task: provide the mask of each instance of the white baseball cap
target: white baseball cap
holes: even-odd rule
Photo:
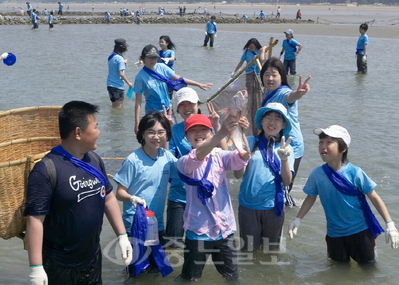
[[[316,128],[313,130],[314,134],[319,135],[322,133],[323,133],[333,138],[341,138],[346,143],[347,147],[349,147],[351,140],[351,138],[347,130],[344,128],[338,125],[332,125],[327,128],[324,129],[320,128]]]
[[[178,108],[179,104],[185,101],[187,101],[193,103],[197,103],[199,102],[199,98],[198,95],[195,90],[189,87],[183,87],[176,92],[175,96],[176,104],[176,108]]]

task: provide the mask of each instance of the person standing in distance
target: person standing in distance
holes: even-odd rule
[[[115,40],[114,50],[108,58],[108,67],[107,88],[111,102],[112,102],[112,108],[120,108],[123,106],[124,94],[124,83],[126,82],[127,85],[132,88],[133,84],[128,80],[124,73],[127,63],[127,59],[123,59],[123,55],[127,50],[128,45],[126,44],[126,40],[122,38],[119,38]]]
[[[216,20],[216,16],[211,16],[210,22],[209,20],[207,23],[205,29],[205,37],[203,46],[207,46],[209,40],[210,44],[210,47],[213,47],[214,39],[216,37],[217,31],[217,25],[215,21]]]
[[[356,54],[357,60],[357,72],[360,73],[366,74],[367,72],[367,54],[368,36],[366,33],[368,29],[368,27],[367,23],[364,23],[360,25],[359,30],[360,34],[357,44]]]

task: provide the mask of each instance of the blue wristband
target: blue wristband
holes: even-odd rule
[[[118,236],[127,235],[127,233],[121,233],[123,234],[119,234]]]
[[[37,267],[41,267],[44,265],[30,265],[29,267],[33,268]]]

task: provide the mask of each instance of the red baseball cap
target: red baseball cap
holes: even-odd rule
[[[211,123],[208,117],[202,114],[197,114],[190,116],[185,122],[185,132],[189,129],[195,126],[197,126],[199,125],[207,127],[211,129],[213,128]]]

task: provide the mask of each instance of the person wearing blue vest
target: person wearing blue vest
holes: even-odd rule
[[[289,29],[284,32],[286,37],[282,44],[282,49],[280,53],[280,58],[284,53],[284,65],[287,76],[289,72],[292,76],[296,74],[296,60],[297,56],[302,49],[303,47],[299,42],[294,39],[293,30]]]
[[[162,147],[165,143],[171,139],[171,128],[168,120],[161,112],[153,111],[141,118],[139,126],[139,130],[136,137],[141,146],[127,157],[123,162],[121,168],[115,176],[114,180],[118,185],[116,195],[117,199],[123,202],[123,212],[122,217],[127,231],[130,232],[132,224],[133,218],[136,212],[136,205],[141,203],[145,207],[154,212],[158,222],[159,241],[164,245],[164,213],[168,184],[170,178],[177,178],[176,162],[177,160],[170,152]]]
[[[127,78],[124,72],[127,64],[127,59],[124,59],[123,55],[127,50],[128,46],[125,39],[119,38],[115,40],[114,50],[108,58],[108,69],[107,84],[107,88],[109,95],[110,100],[112,103],[112,108],[120,108],[123,106],[124,94],[124,86],[125,82],[131,89],[133,85]]]
[[[102,256],[100,242],[104,214],[106,215],[117,237],[118,244],[121,250],[124,266],[129,265],[132,259],[132,248],[124,227],[118,203],[113,192],[113,188],[107,177],[103,161],[94,151],[97,147],[96,142],[100,133],[96,116],[99,107],[82,101],[72,101],[65,104],[59,112],[59,126],[61,143],[35,165],[29,176],[24,214],[27,218],[27,241],[30,269],[30,284],[102,284],[101,270],[102,266]]]
[[[154,110],[160,112],[164,112],[168,114],[172,114],[172,106],[168,91],[168,87],[170,87],[177,92],[180,88],[190,85],[196,86],[206,91],[214,84],[210,83],[199,83],[190,79],[184,78],[178,75],[169,67],[162,63],[158,63],[158,59],[160,58],[157,48],[151,44],[144,47],[141,53],[140,60],[144,63],[144,67],[139,72],[136,76],[134,86],[136,95],[135,102],[135,133],[137,134],[140,120],[142,97],[145,96],[145,115]]]
[[[348,162],[347,156],[351,138],[347,130],[339,125],[332,125],[325,129],[317,128],[312,131],[319,137],[318,151],[324,165],[316,168],[312,171],[303,189],[307,195],[295,220],[290,223],[288,233],[291,238],[296,234],[301,221],[312,207],[318,195],[324,210],[327,222],[327,231],[326,238],[328,257],[335,261],[347,261],[351,258],[360,263],[367,263],[374,262],[376,258],[375,240],[380,233],[384,232],[371,210],[366,199],[366,195],[386,223],[385,239],[387,243],[391,242],[391,248],[396,249],[399,245],[399,234],[390,216],[385,204],[375,190],[376,183],[370,179],[362,169]]]
[[[244,51],[237,66],[232,74],[232,77],[239,70],[244,63],[248,64],[255,56],[259,55],[258,62],[255,61],[250,67],[246,69],[246,86],[248,93],[248,107],[252,110],[257,110],[261,107],[262,97],[262,89],[260,85],[259,77],[260,71],[259,65],[261,66],[264,62],[266,58],[266,54],[268,50],[268,46],[262,46],[256,38],[251,38],[246,43],[243,48]],[[254,118],[253,114],[251,114],[251,121],[252,133],[257,133],[258,131],[253,120]]]
[[[53,25],[54,27],[53,23],[53,19],[54,17],[53,15],[53,11],[51,11],[49,16],[48,17],[49,30],[51,30],[49,31],[53,30]]]
[[[158,63],[163,63],[165,64],[173,70],[175,70],[174,65],[175,59],[176,61],[175,50],[174,52],[175,47],[174,43],[171,40],[169,36],[165,35],[164,35],[159,38],[159,45],[161,49],[160,51],[159,49],[159,54],[160,58],[158,59]],[[168,90],[170,99],[172,99],[174,90],[168,86]]]
[[[217,35],[217,25],[215,21],[216,20],[216,16],[211,16],[210,21],[208,21],[205,27],[205,37],[203,46],[207,47],[208,41],[210,42],[210,47],[213,47],[214,41],[214,39]]]
[[[261,70],[261,80],[263,85],[266,89],[265,97],[261,105],[264,106],[269,103],[274,102],[278,102],[284,105],[288,112],[291,122],[292,127],[290,132],[284,134],[287,138],[292,137],[291,146],[293,147],[295,160],[293,177],[290,185],[288,191],[285,191],[286,199],[286,206],[295,206],[295,202],[290,195],[290,191],[292,190],[294,179],[297,174],[304,151],[304,143],[299,121],[298,118],[298,100],[302,98],[310,89],[310,85],[306,83],[311,79],[310,75],[302,84],[302,76],[299,76],[299,82],[297,90],[292,90],[288,84],[287,77],[283,64],[278,58],[272,57],[266,61]]]
[[[30,2],[26,2],[27,8],[27,13],[29,17],[31,17],[32,9],[32,4],[31,6]]]
[[[279,248],[281,234],[284,221],[284,189],[290,185],[294,168],[294,159],[292,154],[292,148],[289,144],[291,139],[289,138],[285,142],[284,132],[288,133],[292,127],[287,110],[282,104],[274,102],[268,104],[264,107],[257,110],[255,117],[255,123],[257,127],[261,131],[258,136],[247,137],[249,146],[252,154],[247,166],[239,171],[235,171],[234,174],[237,179],[243,177],[240,187],[240,191],[238,197],[239,202],[238,217],[240,228],[240,236],[243,243],[240,247],[244,251],[256,251],[263,245],[263,252],[267,252],[271,249],[274,250]]]
[[[368,40],[368,36],[366,33],[368,29],[368,23],[364,23],[360,25],[359,30],[360,35],[357,44],[356,54],[357,60],[357,72],[360,73],[366,74],[367,72],[367,52]]]
[[[58,15],[62,15],[61,16],[63,15],[63,4],[60,2],[58,2]]]

